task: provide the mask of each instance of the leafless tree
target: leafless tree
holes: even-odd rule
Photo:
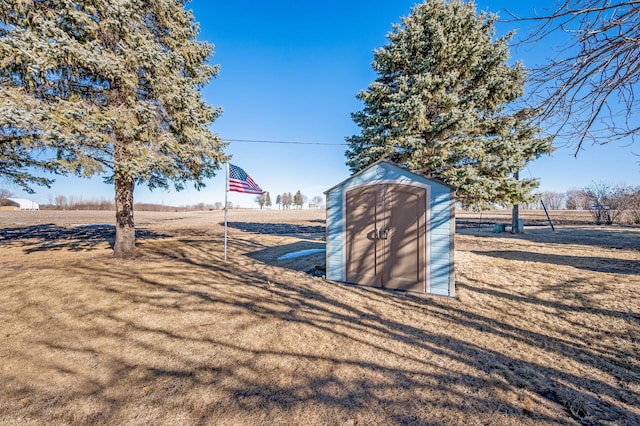
[[[7,199],[13,196],[14,194],[10,191],[6,189],[2,188],[0,188],[0,206],[16,206],[14,205],[18,204]]]
[[[566,209],[571,210],[587,210],[590,205],[590,200],[588,196],[584,190],[576,189],[571,189],[566,192],[565,196],[565,200]]]
[[[311,200],[311,204],[317,209],[322,208],[324,204],[324,199],[322,196],[316,195],[317,196],[313,196]]]
[[[563,193],[553,192],[544,192],[542,195],[542,200],[547,208],[547,209],[552,210],[559,210],[563,208],[564,204],[565,195]]]
[[[282,198],[283,208],[290,209],[290,208],[294,201],[291,192],[287,192],[282,194]]]
[[[590,210],[594,219],[597,224],[612,224],[618,222],[624,215],[625,211],[632,208],[632,196],[638,190],[631,187],[620,185],[614,185],[604,182],[594,182],[589,187],[585,188],[585,192],[591,201]]]
[[[2,188],[0,188],[0,199],[5,199],[13,196],[13,193],[10,191],[6,189]]]
[[[508,11],[516,21],[534,21],[539,23],[524,42],[535,43],[544,39],[561,39],[565,42],[557,47],[557,55],[531,71],[531,91],[541,117],[558,130],[556,135],[575,141],[575,155],[581,150],[585,141],[603,144],[628,137],[632,140],[640,131],[640,123],[634,115],[640,108],[640,103],[634,94],[640,78],[640,0],[557,0],[553,9],[526,17],[518,16]]]
[[[55,204],[57,208],[64,209],[68,206],[68,204],[67,197],[63,195],[56,195],[54,201],[55,199]]]
[[[632,224],[640,224],[640,187],[636,187],[632,192],[629,197],[629,212],[628,210],[629,222]]]

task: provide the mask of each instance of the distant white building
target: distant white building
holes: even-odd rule
[[[39,210],[39,204],[33,201],[27,199],[11,198],[6,198],[18,204],[19,204],[19,209],[22,210]]]

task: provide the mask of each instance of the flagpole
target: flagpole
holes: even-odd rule
[[[226,164],[226,172],[225,193],[224,216],[224,260],[227,261],[227,219],[228,203],[227,199],[229,190],[229,161]]]

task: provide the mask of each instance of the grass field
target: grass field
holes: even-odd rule
[[[113,212],[0,212],[0,425],[85,424],[181,425],[204,424],[343,424],[347,425],[398,424],[532,425],[567,424],[640,424],[640,227],[598,227],[587,224],[589,218],[568,218],[556,213],[557,232],[537,222],[522,235],[494,234],[472,214],[460,213],[461,226],[456,236],[456,299],[379,290],[327,281],[306,272],[323,270],[324,254],[280,261],[276,257],[292,250],[323,247],[324,211],[230,211],[228,262],[223,260],[222,212],[136,213],[139,253],[129,261],[110,258]]]

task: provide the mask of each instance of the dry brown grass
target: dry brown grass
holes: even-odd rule
[[[466,228],[457,235],[457,299],[449,299],[393,292],[329,282],[302,272],[322,264],[323,255],[280,261],[274,260],[285,251],[318,246],[324,212],[231,212],[229,262],[222,261],[221,212],[138,214],[138,225],[145,230],[136,259],[114,260],[100,227],[66,228],[69,223],[113,223],[108,212],[0,213],[0,372],[0,424],[499,424],[640,424],[640,317],[638,228],[561,227],[556,234],[543,227],[528,229],[526,236],[496,235],[485,229]],[[39,232],[38,223],[52,223],[47,232]]]
[[[544,210],[521,210],[519,215],[525,222],[525,226],[549,226],[548,218],[556,225],[582,225],[594,223],[594,219],[592,213],[586,210],[568,210],[548,211],[549,217],[545,214]],[[481,222],[482,224],[491,225],[496,222],[507,223],[511,223],[512,209],[503,209],[501,210],[495,210],[478,212],[466,211],[460,211],[456,212],[457,221],[463,224],[469,222],[475,225]]]

